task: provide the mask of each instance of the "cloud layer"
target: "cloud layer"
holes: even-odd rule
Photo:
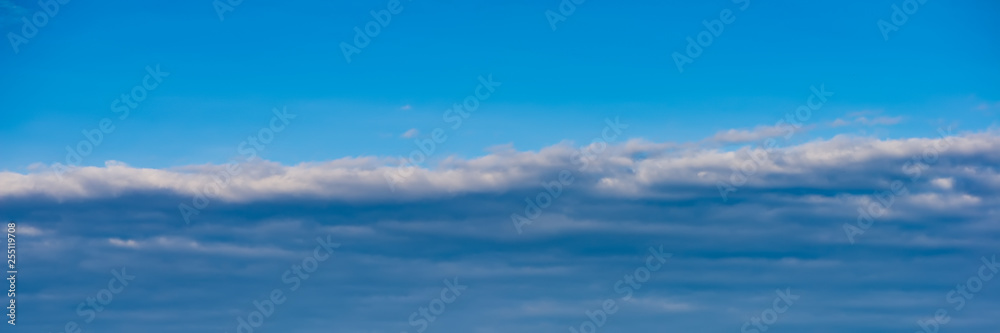
[[[83,167],[64,173],[45,171],[27,174],[0,172],[0,198],[43,196],[59,200],[76,199],[115,198],[135,192],[164,192],[184,196],[203,195],[225,202],[244,203],[292,198],[371,202],[432,199],[451,196],[475,194],[499,194],[539,187],[542,183],[553,180],[560,171],[567,171],[583,181],[574,182],[574,191],[596,196],[642,198],[699,198],[713,195],[717,182],[731,182],[735,170],[747,174],[745,187],[767,189],[797,187],[815,191],[870,189],[896,178],[908,178],[915,163],[934,164],[932,177],[952,178],[990,190],[997,190],[998,180],[992,166],[1000,162],[997,133],[987,132],[929,138],[882,140],[865,137],[843,136],[783,148],[747,147],[736,150],[724,150],[656,143],[636,139],[620,145],[575,147],[567,143],[527,152],[504,148],[474,159],[448,158],[434,168],[412,167],[400,160],[370,157],[351,158],[286,166],[265,161],[226,165],[201,165],[162,169],[134,168],[119,162],[109,161],[105,167]]]
[[[988,284],[959,311],[945,299],[949,291],[975,274],[981,259],[997,253],[1000,137],[995,131],[891,140],[842,136],[785,147],[745,147],[733,150],[635,140],[616,145],[575,147],[567,143],[527,152],[504,148],[474,159],[449,158],[432,167],[400,169],[398,160],[370,156],[288,166],[262,161],[233,166],[202,165],[163,169],[134,168],[117,162],[67,172],[0,173],[0,203],[21,226],[23,260],[23,328],[57,332],[68,321],[78,321],[85,331],[236,331],[237,323],[274,289],[283,290],[288,298],[258,330],[300,332],[416,332],[410,315],[437,298],[447,278],[469,286],[427,329],[445,332],[545,332],[577,327],[608,298],[621,308],[604,325],[604,331],[640,331],[659,326],[670,331],[737,332],[746,321],[772,306],[775,290],[789,288],[801,298],[773,324],[777,331],[843,332],[917,331],[917,320],[932,317],[939,307],[951,310],[950,330],[982,333],[993,329],[990,313],[999,306],[997,287]],[[112,269],[124,267],[137,278],[88,324],[75,310],[105,286]],[[341,246],[292,292],[283,273],[316,253],[317,238],[334,240]],[[618,281],[646,265],[650,246],[674,255],[626,300]],[[895,184],[905,187],[863,233],[849,237],[844,225],[857,225],[858,215]],[[186,225],[177,207],[202,194],[209,203]],[[68,280],[65,271],[82,272]]]

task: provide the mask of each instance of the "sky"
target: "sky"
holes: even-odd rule
[[[13,331],[82,332],[585,332],[686,331],[717,332],[933,332],[994,332],[1000,294],[986,277],[997,251],[1000,180],[1000,22],[1000,2],[974,0],[796,2],[744,0],[607,2],[598,0],[488,1],[421,0],[328,2],[312,1],[0,1],[0,217],[16,222],[18,242],[17,323],[1,330]],[[109,278],[124,286],[109,302],[86,303],[112,288]],[[258,310],[262,322],[241,327]],[[962,293],[978,278],[982,290]],[[632,281],[641,270],[650,273],[644,282]]]

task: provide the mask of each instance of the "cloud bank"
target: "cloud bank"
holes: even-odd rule
[[[55,331],[76,320],[85,331],[233,331],[273,289],[282,290],[286,298],[257,330],[307,332],[384,332],[417,331],[421,309],[439,296],[447,278],[469,287],[428,325],[428,330],[474,332],[550,332],[576,328],[609,298],[618,306],[601,330],[638,331],[660,326],[671,331],[735,332],[772,305],[776,289],[800,295],[772,327],[789,331],[842,332],[918,331],[917,321],[932,317],[936,308],[950,309],[949,330],[984,333],[994,328],[991,313],[1000,305],[998,288],[989,283],[958,311],[946,296],[997,251],[1000,135],[991,131],[920,138],[884,139],[844,135],[785,147],[725,149],[639,140],[582,150],[596,152],[589,158],[568,142],[529,152],[503,148],[473,159],[448,158],[436,165],[410,169],[391,189],[386,180],[403,161],[376,156],[287,165],[264,161],[242,164],[235,173],[227,165],[199,165],[162,169],[139,168],[112,161],[103,167],[83,167],[59,176],[53,172],[0,173],[0,203],[22,227],[23,295],[23,329]],[[89,323],[75,310],[104,287],[113,270],[124,267],[137,278]],[[852,244],[844,225],[857,225],[859,211],[877,203],[896,181],[904,187]],[[293,289],[292,276],[283,273],[308,261],[327,238],[341,245]],[[617,282],[647,266],[651,247],[673,255],[637,287]],[[211,202],[187,225],[177,206],[203,194]],[[67,282],[65,270],[82,272]]]

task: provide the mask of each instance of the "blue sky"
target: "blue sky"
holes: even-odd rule
[[[878,110],[889,116],[908,116],[906,123],[882,134],[899,137],[925,132],[941,119],[940,108],[950,108],[948,120],[979,128],[995,123],[995,115],[974,112],[976,105],[998,101],[996,21],[988,19],[998,5],[987,1],[930,2],[885,42],[875,22],[890,17],[892,1],[808,4],[764,2],[751,4],[683,74],[678,72],[670,55],[686,46],[685,38],[703,30],[702,20],[717,18],[721,10],[738,6],[728,1],[619,4],[588,0],[552,32],[543,12],[557,7],[559,2],[456,3],[437,1],[407,3],[370,45],[347,63],[338,45],[354,38],[353,28],[372,20],[367,12],[385,7],[384,1],[331,4],[309,2],[240,4],[221,21],[209,2],[70,2],[16,55],[11,48],[0,54],[3,65],[4,160],[1,167],[23,171],[30,163],[61,161],[66,147],[83,138],[79,133],[111,114],[109,104],[139,82],[146,66],[159,64],[171,76],[82,164],[102,165],[104,160],[119,160],[139,166],[158,167],[225,161],[224,152],[267,119],[270,108],[288,106],[308,121],[275,144],[280,146],[264,156],[284,164],[363,155],[400,155],[413,148],[398,136],[412,127],[425,132],[441,125],[441,112],[472,92],[478,76],[492,73],[504,85],[461,130],[461,138],[441,148],[447,153],[470,157],[483,154],[486,147],[511,143],[520,149],[534,150],[565,140],[586,140],[586,125],[612,114],[637,121],[629,136],[676,141],[705,137],[721,130],[773,123],[785,110],[794,109],[809,93],[808,86],[826,84],[838,99],[815,120],[830,121],[855,111]],[[33,12],[37,3],[13,2]],[[20,24],[8,24],[4,31],[20,31]]]
[[[598,332],[672,331],[749,332],[745,323],[770,309],[779,289],[802,294],[770,327],[772,332],[856,332],[915,331],[939,309],[949,309],[942,331],[993,332],[999,293],[989,282],[959,310],[948,292],[975,277],[984,260],[996,255],[1000,155],[999,4],[992,1],[926,1],[887,37],[880,28],[905,1],[585,1],[553,26],[546,14],[572,1],[401,1],[401,9],[349,62],[341,50],[389,1],[243,1],[220,16],[212,1],[68,1],[24,44],[22,20],[43,10],[38,1],[0,0],[0,182],[0,213],[18,222],[22,237],[19,330],[55,332],[74,320],[87,332],[232,332],[274,288],[288,296],[256,332],[417,332],[410,315],[435,300],[449,278],[470,285],[426,330],[442,332],[544,332],[576,329],[608,298],[620,306]],[[137,278],[92,321],[85,323],[77,305],[96,295],[122,266]],[[290,291],[282,273],[316,255],[317,236],[341,244],[296,291]],[[724,12],[736,17],[681,72],[673,58]],[[615,282],[649,263],[651,246],[673,255],[626,301]],[[858,229],[858,209],[869,207],[892,192],[872,227]],[[451,108],[472,99],[479,105],[456,127]],[[147,95],[122,117],[123,96],[137,91]],[[80,144],[93,146],[78,162],[67,160],[67,147],[79,155]],[[554,199],[537,217],[527,216],[546,194]],[[429,142],[435,142],[424,162],[409,159]],[[104,125],[99,144],[85,143]]]

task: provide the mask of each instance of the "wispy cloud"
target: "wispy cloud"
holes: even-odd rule
[[[756,126],[753,130],[740,129],[732,129],[718,132],[706,141],[726,144],[739,143],[757,142],[768,138],[772,138],[790,134],[790,131],[799,132],[808,130],[808,127],[795,128],[789,125],[785,126]]]
[[[419,131],[415,128],[411,128],[400,135],[401,138],[413,138],[419,135]]]
[[[868,118],[866,117],[860,117],[854,120],[856,122],[865,125],[869,126],[884,125],[894,125],[902,122],[904,118],[902,116],[890,117],[881,116],[879,117]]]
[[[847,120],[839,118],[830,123],[830,127],[840,127],[852,125],[875,126],[886,126],[900,124],[905,118],[901,116],[890,117],[888,116],[878,116],[882,111],[860,111],[847,114]]]

